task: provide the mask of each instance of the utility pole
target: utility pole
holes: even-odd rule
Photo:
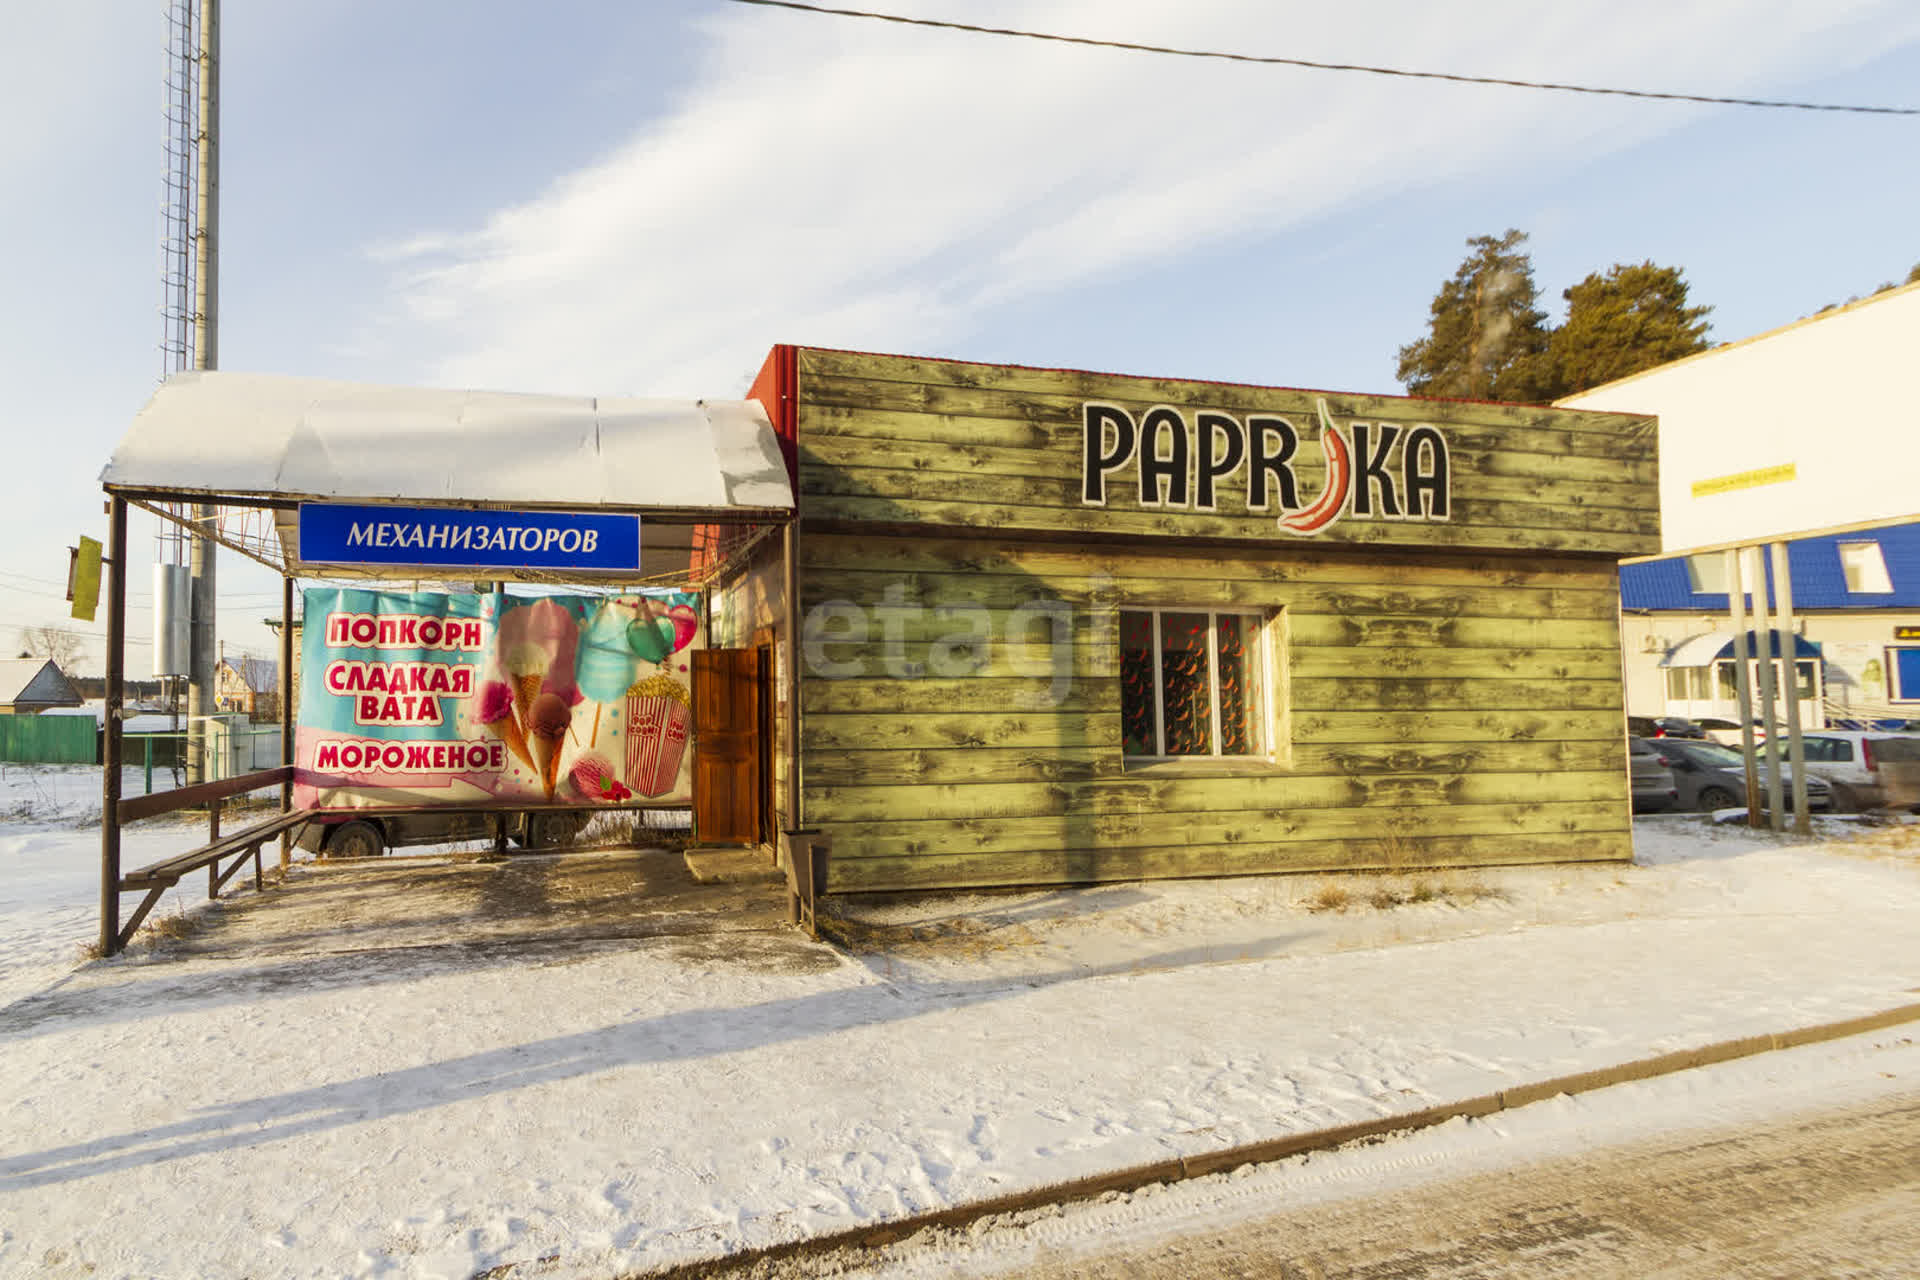
[[[219,0],[199,0],[198,97],[199,128],[195,136],[196,176],[195,281],[193,367],[200,371],[217,369],[218,250]],[[216,614],[216,546],[210,534],[218,513],[212,504],[196,504],[194,511],[195,532],[190,549],[190,645],[188,708],[189,728],[188,783],[207,781],[207,717],[214,708]]]

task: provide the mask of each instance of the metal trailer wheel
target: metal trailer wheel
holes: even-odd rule
[[[350,858],[379,857],[386,851],[386,842],[382,831],[375,823],[364,820],[353,820],[340,826],[333,831],[326,845],[326,851],[329,857]]]

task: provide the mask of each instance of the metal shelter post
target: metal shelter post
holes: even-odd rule
[[[1729,549],[1724,553],[1731,619],[1734,635],[1736,699],[1741,732],[1746,788],[1745,802],[1750,826],[1759,826],[1759,792],[1755,761],[1750,677],[1749,673],[1743,557],[1737,549]]]
[[[109,562],[112,577],[108,601],[102,752],[101,873],[100,952],[109,957],[119,951],[119,900],[121,873],[119,807],[122,777],[122,716],[127,583],[127,503],[117,495],[110,499]]]
[[[292,630],[293,580],[290,575],[283,575],[282,606],[279,652],[280,737],[281,741],[280,765],[290,767],[293,763],[293,729]],[[289,869],[291,860],[292,831],[282,833],[280,843],[280,865],[283,872]],[[281,784],[281,809],[283,813],[291,811],[293,783],[290,778]]]
[[[1771,627],[1771,608],[1765,571],[1759,547],[1748,547],[1743,553],[1751,557],[1751,579],[1754,590],[1753,615],[1759,625],[1756,629],[1760,638],[1760,655],[1758,665],[1759,699],[1765,732],[1763,757],[1769,824],[1774,831],[1784,830],[1778,735],[1775,720],[1775,656],[1779,647]]]
[[[218,368],[219,67],[220,0],[199,0],[198,105],[195,253],[194,369],[205,372]],[[187,778],[190,784],[209,780],[210,718],[217,711],[216,672],[217,559],[213,531],[220,512],[214,504],[194,505],[194,535],[190,551],[190,602]]]
[[[1788,736],[1788,756],[1795,834],[1811,835],[1811,820],[1808,806],[1802,725],[1800,713],[1796,628],[1786,542],[1775,541],[1771,546],[1771,552],[1778,622],[1777,631],[1787,652],[1783,665],[1785,707]]]

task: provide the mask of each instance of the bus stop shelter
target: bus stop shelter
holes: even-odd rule
[[[363,385],[310,378],[223,372],[191,372],[170,376],[136,417],[101,475],[109,506],[106,701],[102,794],[101,950],[110,955],[123,948],[161,893],[191,871],[207,868],[212,893],[250,857],[258,879],[260,844],[300,825],[293,803],[292,625],[280,627],[282,760],[278,768],[153,796],[121,797],[121,770],[128,582],[127,509],[134,506],[273,569],[282,579],[282,618],[291,624],[295,580],[546,583],[620,590],[667,582],[691,586],[688,550],[698,525],[748,526],[756,532],[726,559],[704,565],[702,579],[717,576],[768,537],[792,541],[792,441],[780,439],[759,401],[571,397]],[[636,533],[631,554],[594,564],[564,554],[567,534],[495,538],[491,546],[460,549],[373,537],[360,560],[301,544],[326,525],[317,516],[362,509],[511,513],[550,517],[549,529],[599,516],[629,519]],[[130,874],[120,867],[120,828],[129,821],[199,804],[213,806],[208,843]],[[219,801],[277,784],[281,806],[276,818],[221,836]],[[144,891],[147,897],[123,924],[121,894]]]

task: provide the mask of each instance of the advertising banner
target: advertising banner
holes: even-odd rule
[[[706,643],[699,596],[689,593],[517,597],[326,588],[306,591],[295,743],[297,807],[431,806],[524,808],[546,804],[691,805],[691,651]]]

